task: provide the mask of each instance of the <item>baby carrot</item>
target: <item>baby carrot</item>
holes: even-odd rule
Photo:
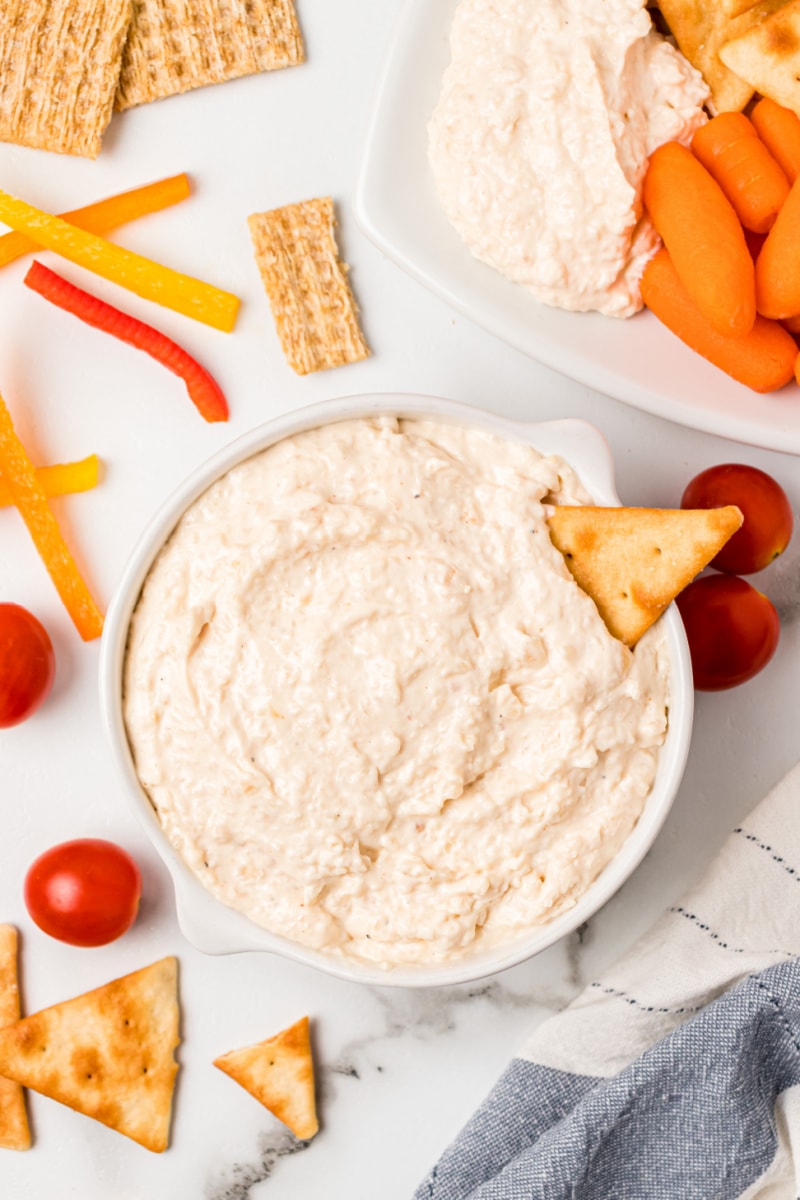
[[[741,112],[721,112],[696,131],[691,144],[692,151],[717,182],[730,202],[744,228],[755,233],[765,233],[770,229],[788,194],[790,185],[784,172],[760,138],[751,121]]]
[[[187,175],[182,173],[107,198],[61,214],[62,219],[85,231],[97,234],[103,234],[134,219],[163,209],[186,199],[190,193],[190,183]],[[12,231],[0,237],[0,268],[26,253],[34,252],[40,248],[37,242],[23,233]]]
[[[757,102],[751,113],[751,121],[760,137],[782,169],[792,184],[800,172],[800,120],[794,112],[780,105],[772,99],[765,97]]]
[[[764,316],[778,320],[800,314],[800,176],[792,186],[789,195],[765,241],[755,263],[755,275],[757,310]]]
[[[657,147],[650,159],[643,186],[643,202],[666,246],[685,289],[712,327],[725,336],[744,336],[752,329],[756,313],[753,263],[746,244],[743,231],[735,212],[716,181],[688,149],[675,141]]]
[[[664,324],[689,347],[742,384],[760,393],[776,391],[793,378],[798,348],[792,337],[780,324],[757,315],[752,329],[747,335],[734,337],[720,334],[694,304],[683,285],[666,249],[661,249],[647,264],[641,282],[642,295],[645,303]]]

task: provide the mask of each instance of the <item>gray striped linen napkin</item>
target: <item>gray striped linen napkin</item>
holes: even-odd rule
[[[800,1195],[800,960],[800,763],[726,840],[703,880],[663,916],[631,950],[565,1010],[541,1024],[415,1194],[415,1200],[758,1200],[796,1200]]]

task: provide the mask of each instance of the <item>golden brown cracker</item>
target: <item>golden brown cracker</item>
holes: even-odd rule
[[[0,928],[0,1029],[12,1025],[19,1020],[21,1013],[18,977],[18,933],[13,926],[2,924]],[[31,1140],[22,1087],[17,1083],[0,1077],[0,1148],[25,1150],[30,1148]]]
[[[659,8],[682,53],[703,75],[711,90],[713,107],[716,112],[742,110],[752,97],[754,90],[752,85],[729,68],[719,55],[723,44],[761,22],[784,4],[787,0],[762,0],[744,10],[732,0],[659,0]],[[738,7],[740,11],[736,16],[732,10]]]
[[[269,299],[279,338],[289,365],[300,375],[358,361],[368,356],[370,352],[359,326],[356,306],[347,278],[347,266],[339,260],[334,231],[335,219],[332,197],[326,197],[293,204],[247,218],[257,263]]]
[[[255,1045],[227,1053],[214,1060],[214,1064],[247,1090],[300,1138],[309,1140],[319,1129],[315,1103],[313,1059],[310,1042],[308,1017],[303,1017],[293,1025],[275,1036]]]
[[[761,94],[800,114],[800,0],[792,0],[740,35],[727,40],[719,51],[722,62]]]
[[[124,52],[115,107],[123,109],[207,85],[223,82],[246,75],[300,64],[304,59],[304,49],[293,0],[134,0],[134,15]]]
[[[156,1153],[167,1147],[175,1076],[178,1069],[173,1053],[180,1040],[176,959],[169,957],[89,992],[36,1013],[0,1031],[0,1074],[106,1124]]]
[[[132,13],[132,0],[2,0],[0,7],[0,141],[93,158],[100,152],[102,135],[111,116],[124,45]]]
[[[681,590],[705,567],[742,524],[742,513],[734,505],[715,509],[682,510],[635,508],[605,508],[558,506],[548,520],[552,542],[564,555],[567,565],[580,587],[593,599],[611,634],[632,647]]]

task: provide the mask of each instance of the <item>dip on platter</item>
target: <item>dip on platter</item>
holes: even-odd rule
[[[585,483],[566,460],[572,431],[578,461],[593,436],[580,422],[525,428],[437,400],[400,398],[320,407],[286,431],[262,432],[186,488],[135,557],[112,611],[102,679],[112,738],[157,842],[181,887],[189,877],[222,914],[240,919],[247,944],[284,951],[350,977],[408,984],[479,976],[534,952],[582,921],[631,870],[661,822],[680,778],[692,713],[684,650],[668,615],[631,651],[609,635],[591,600],[578,588],[550,539],[545,516],[552,503],[616,502]],[[200,933],[201,949],[242,949],[243,944],[220,939]]]

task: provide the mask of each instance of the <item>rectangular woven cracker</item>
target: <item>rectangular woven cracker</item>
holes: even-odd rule
[[[93,158],[100,152],[102,135],[111,116],[125,41],[132,14],[132,0],[0,0],[0,141]]]
[[[298,64],[304,60],[304,49],[293,0],[134,0],[134,15],[123,57],[116,106],[120,110],[206,85],[223,82],[246,75]]]
[[[339,261],[334,232],[335,221],[332,197],[325,197],[289,205],[248,218],[257,264],[270,302],[280,341],[289,365],[300,375],[361,360],[371,353],[358,324],[357,309],[347,278],[347,265]]]

